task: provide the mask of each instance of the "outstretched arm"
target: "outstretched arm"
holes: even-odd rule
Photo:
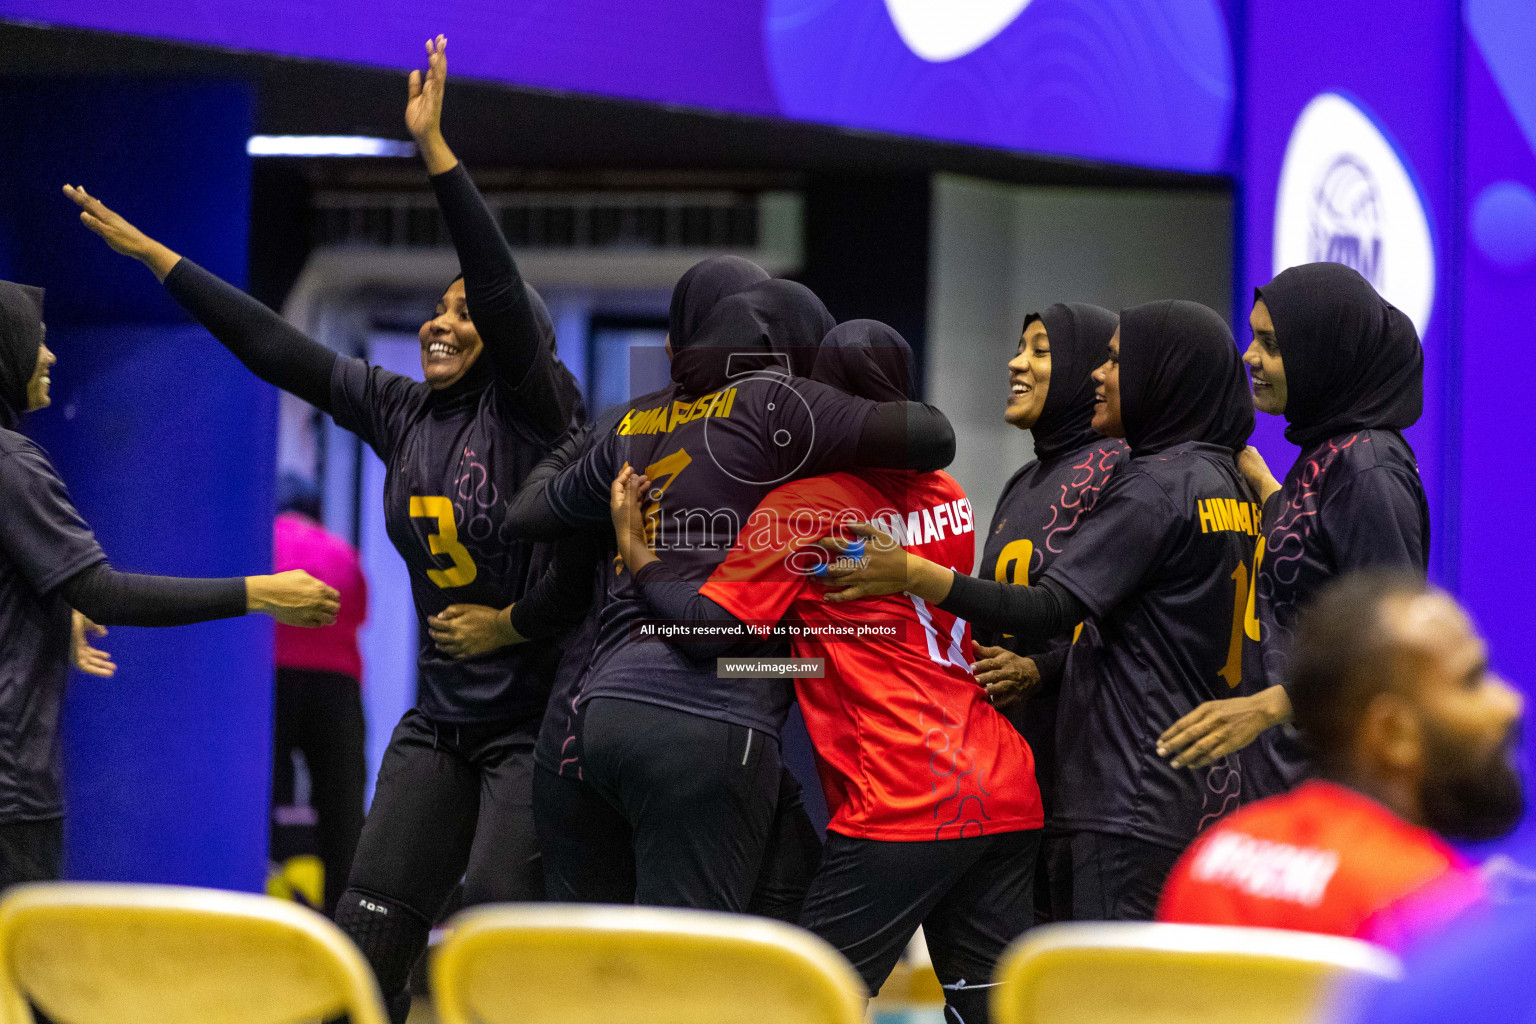
[[[539,321],[510,249],[493,215],[464,167],[448,146],[441,131],[441,113],[446,80],[446,39],[441,35],[427,42],[428,67],[424,75],[420,70],[410,73],[406,123],[420,151],[460,262],[469,314],[484,345],[484,353],[509,387],[519,390],[520,405],[530,420],[552,434],[566,429],[571,412],[560,400],[555,378],[553,345]]]
[[[334,621],[338,607],[338,592],[302,571],[242,578],[190,579],[123,574],[111,568],[99,543],[70,500],[67,490],[42,449],[29,445],[0,457],[0,495],[7,507],[6,528],[0,532],[0,551],[38,595],[59,594],[72,609],[97,624],[176,625],[261,611],[293,625],[324,625]]]
[[[331,372],[337,357],[334,351],[310,339],[265,305],[149,237],[80,186],[64,185],[64,193],[81,208],[80,219],[85,226],[103,238],[113,250],[143,262],[162,281],[173,297],[258,377],[331,413]]]
[[[118,572],[104,562],[97,562],[67,579],[58,590],[69,605],[93,623],[158,627],[182,625],[261,612],[289,625],[320,626],[334,623],[339,606],[338,592],[300,569],[274,575],[212,579],[150,576]]]
[[[1039,585],[1026,587],[967,576],[903,549],[893,536],[868,523],[854,523],[845,527],[864,542],[856,547],[835,536],[817,542],[839,556],[819,579],[825,586],[843,588],[825,595],[825,599],[834,603],[899,592],[911,593],[980,627],[1020,635],[1035,643],[1069,632],[1088,612],[1071,592],[1048,576]]]

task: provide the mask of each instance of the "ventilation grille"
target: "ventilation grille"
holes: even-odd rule
[[[687,193],[596,194],[508,193],[485,196],[513,248],[594,249],[753,249],[762,242],[763,202],[767,195],[732,192]],[[315,197],[317,244],[399,248],[445,247],[451,243],[433,196],[420,193],[355,193],[323,192]]]

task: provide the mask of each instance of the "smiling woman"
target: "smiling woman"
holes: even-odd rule
[[[27,387],[27,407],[30,412],[51,405],[51,382],[50,369],[57,361],[55,356],[41,337],[38,346],[37,365]],[[45,327],[42,336],[47,336]]]
[[[87,638],[107,632],[97,623],[154,626],[179,625],[262,612],[291,625],[319,626],[335,620],[338,593],[302,571],[230,579],[187,579],[119,573],[106,562],[106,555],[74,506],[46,451],[15,430],[22,416],[47,407],[55,357],[44,342],[41,289],[0,281],[0,550],[0,728],[0,886],[57,878],[62,870],[62,807],[59,729],[63,692],[70,664],[96,676],[111,677],[117,669],[108,654],[91,646]]]
[[[449,387],[458,382],[478,359],[483,348],[483,342],[470,314],[464,281],[461,275],[449,287],[437,304],[434,317],[423,324],[419,332],[422,351],[421,357],[424,379],[431,386],[439,389]]]
[[[463,268],[419,333],[423,382],[336,353],[303,335],[270,309],[145,235],[83,190],[66,187],[85,224],[116,250],[145,262],[184,306],[257,375],[320,408],[369,444],[388,467],[384,495],[386,532],[408,566],[420,629],[417,707],[406,713],[391,739],[336,920],[368,956],[397,1021],[406,1018],[408,976],[444,903],[461,878],[466,903],[538,899],[544,891],[531,814],[533,747],[560,653],[551,638],[585,610],[560,606],[554,589],[529,584],[542,579],[550,552],[507,530],[481,525],[500,523],[508,499],[559,437],[584,418],[576,382],[555,355],[553,328],[543,303],[523,279],[495,219],[440,132],[446,76],[445,38],[427,43],[428,70],[410,74],[406,116]],[[434,642],[461,628],[469,605],[497,609],[497,640],[468,658],[459,644]]]
[[[1006,482],[988,529],[977,578],[1025,587],[1042,579],[1096,504],[1099,494],[1128,456],[1124,441],[1100,435],[1091,425],[1095,404],[1094,370],[1104,363],[1119,317],[1095,305],[1057,303],[1027,317],[1017,355],[1008,363],[1010,391],[1004,418],[1013,426],[1030,431],[1035,455]],[[973,625],[976,677],[995,707],[1005,712],[1033,750],[1048,826],[1056,807],[1056,724],[1062,674],[1073,640],[1091,646],[1098,634],[1090,624],[1076,635],[1043,642]],[[1036,864],[1034,913],[1038,922],[1070,917],[1070,875],[1062,869],[1061,840],[1049,829]]]
[[[1264,301],[1260,298],[1254,305],[1249,317],[1254,340],[1245,353],[1244,360],[1249,368],[1255,408],[1259,411],[1271,415],[1281,415],[1286,411],[1287,393],[1284,363],[1269,310]]]
[[[1050,339],[1044,321],[1037,315],[1032,315],[1026,322],[1019,344],[1017,355],[1009,363],[1009,400],[1004,416],[1008,423],[1021,429],[1031,429],[1040,418],[1048,398],[1052,367]]]

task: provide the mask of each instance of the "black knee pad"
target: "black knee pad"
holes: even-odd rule
[[[386,1000],[393,1000],[406,990],[411,969],[426,947],[430,925],[421,914],[399,902],[362,890],[349,888],[340,896],[335,917],[336,924],[359,948],[374,970],[380,989]]]

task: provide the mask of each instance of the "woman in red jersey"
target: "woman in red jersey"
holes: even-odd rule
[[[997,956],[1033,919],[1032,890],[1042,813],[1030,746],[991,704],[969,670],[970,635],[965,621],[900,593],[844,606],[823,601],[815,579],[822,552],[813,543],[840,522],[875,521],[903,534],[910,549],[964,574],[974,564],[974,516],[960,486],[946,473],[862,470],[809,478],[778,487],[763,500],[741,531],[731,553],[702,587],[683,579],[649,548],[640,504],[649,481],[626,469],[613,484],[613,511],[620,552],[660,619],[743,625],[746,631],[792,622],[794,656],[822,659],[825,677],[797,679],[797,696],[813,742],[832,819],[820,868],[807,896],[801,924],[831,942],[853,962],[872,992],[878,989],[921,924],[952,1015],[967,1024],[988,1020],[988,987]],[[864,320],[841,324],[823,342],[812,377],[880,402],[906,399],[912,359],[905,341],[885,324]],[[704,661],[730,648],[726,643],[677,644],[689,657]]]

